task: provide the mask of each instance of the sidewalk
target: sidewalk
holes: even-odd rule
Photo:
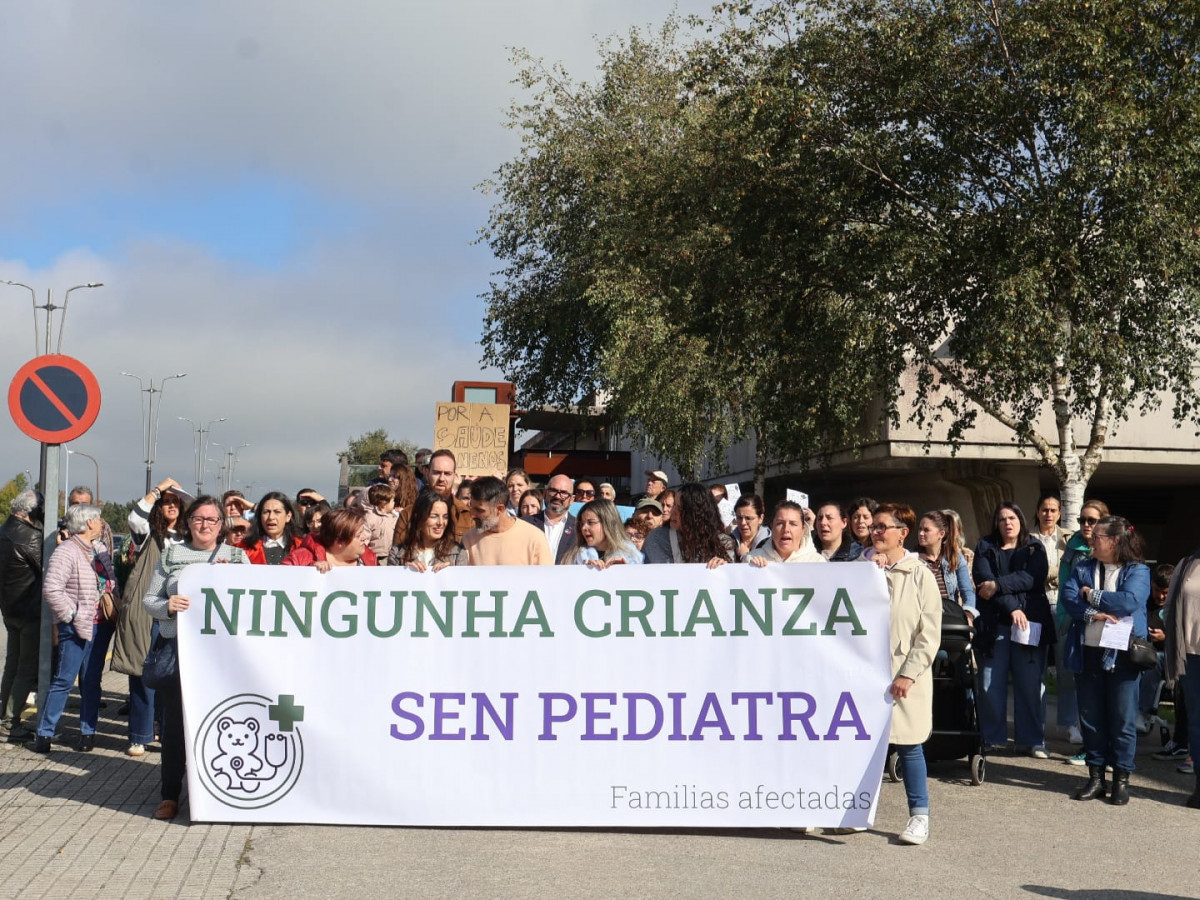
[[[1176,763],[1151,760],[1159,745],[1156,734],[1143,739],[1128,807],[1071,802],[1068,794],[1084,779],[1084,769],[1064,765],[1067,744],[1049,741],[1054,758],[1043,761],[1007,753],[989,758],[986,784],[971,787],[965,762],[931,763],[932,837],[925,847],[904,847],[895,840],[906,819],[903,785],[884,783],[875,829],[865,834],[803,836],[779,829],[454,829],[188,824],[186,802],[176,822],[158,822],[151,817],[159,799],[159,756],[153,750],[138,760],[125,756],[127,720],[114,715],[124,699],[125,677],[106,672],[96,749],[87,755],[57,744],[47,760],[20,745],[0,744],[0,897],[295,899],[313,897],[754,897],[954,898],[989,897],[1123,898],[1200,897],[1200,813],[1181,805],[1194,780],[1175,772]],[[77,703],[70,704],[60,730],[71,743],[77,734]]]

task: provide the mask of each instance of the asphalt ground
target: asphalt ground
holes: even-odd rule
[[[1200,811],[1182,806],[1195,778],[1175,772],[1178,763],[1152,760],[1160,742],[1156,733],[1142,739],[1128,807],[1069,800],[1086,770],[1065,764],[1066,743],[1050,739],[1051,760],[1037,760],[1009,752],[989,757],[986,783],[973,787],[965,762],[930,763],[931,837],[926,845],[912,848],[896,842],[907,821],[903,785],[884,782],[875,828],[856,835],[802,835],[779,829],[454,829],[188,824],[186,799],[179,819],[162,823],[151,818],[159,799],[159,757],[153,750],[137,760],[125,755],[127,719],[117,717],[126,679],[108,672],[95,751],[84,754],[70,749],[77,734],[77,702],[70,704],[60,726],[64,741],[46,758],[21,745],[0,744],[0,897],[221,898],[252,900],[339,897],[772,897],[935,898],[1011,897],[1096,898],[1200,898]]]

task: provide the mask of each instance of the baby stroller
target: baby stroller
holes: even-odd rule
[[[965,614],[957,604],[948,601],[943,603],[943,613],[940,648],[933,665],[933,730],[923,746],[927,761],[967,760],[972,785],[982,785],[986,776],[986,763],[975,698],[976,668],[971,650],[975,630],[967,622]],[[899,759],[895,751],[889,751],[886,772],[892,781],[900,781]]]

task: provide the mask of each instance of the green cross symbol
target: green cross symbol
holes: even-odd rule
[[[268,705],[269,719],[278,723],[281,731],[289,732],[293,731],[295,723],[304,720],[304,707],[295,704],[294,695],[280,695],[277,704]]]

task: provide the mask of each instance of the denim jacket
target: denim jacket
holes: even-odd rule
[[[958,557],[958,564],[956,568],[951,568],[950,562],[943,556],[940,561],[943,576],[946,586],[948,599],[956,602],[960,600],[962,608],[974,618],[978,617],[979,613],[976,603],[976,597],[968,566],[964,555],[960,553]]]
[[[1071,622],[1066,636],[1064,661],[1070,671],[1077,672],[1082,671],[1085,626],[1096,612],[1108,613],[1118,618],[1133,616],[1133,636],[1145,638],[1147,634],[1147,603],[1150,591],[1150,570],[1144,563],[1126,563],[1118,574],[1116,591],[1092,589],[1090,603],[1083,599],[1081,592],[1082,587],[1094,585],[1098,560],[1088,559],[1074,567],[1070,577],[1061,589],[1060,605],[1064,605]],[[1115,664],[1117,651],[1105,650],[1103,666],[1105,671],[1111,670]]]

